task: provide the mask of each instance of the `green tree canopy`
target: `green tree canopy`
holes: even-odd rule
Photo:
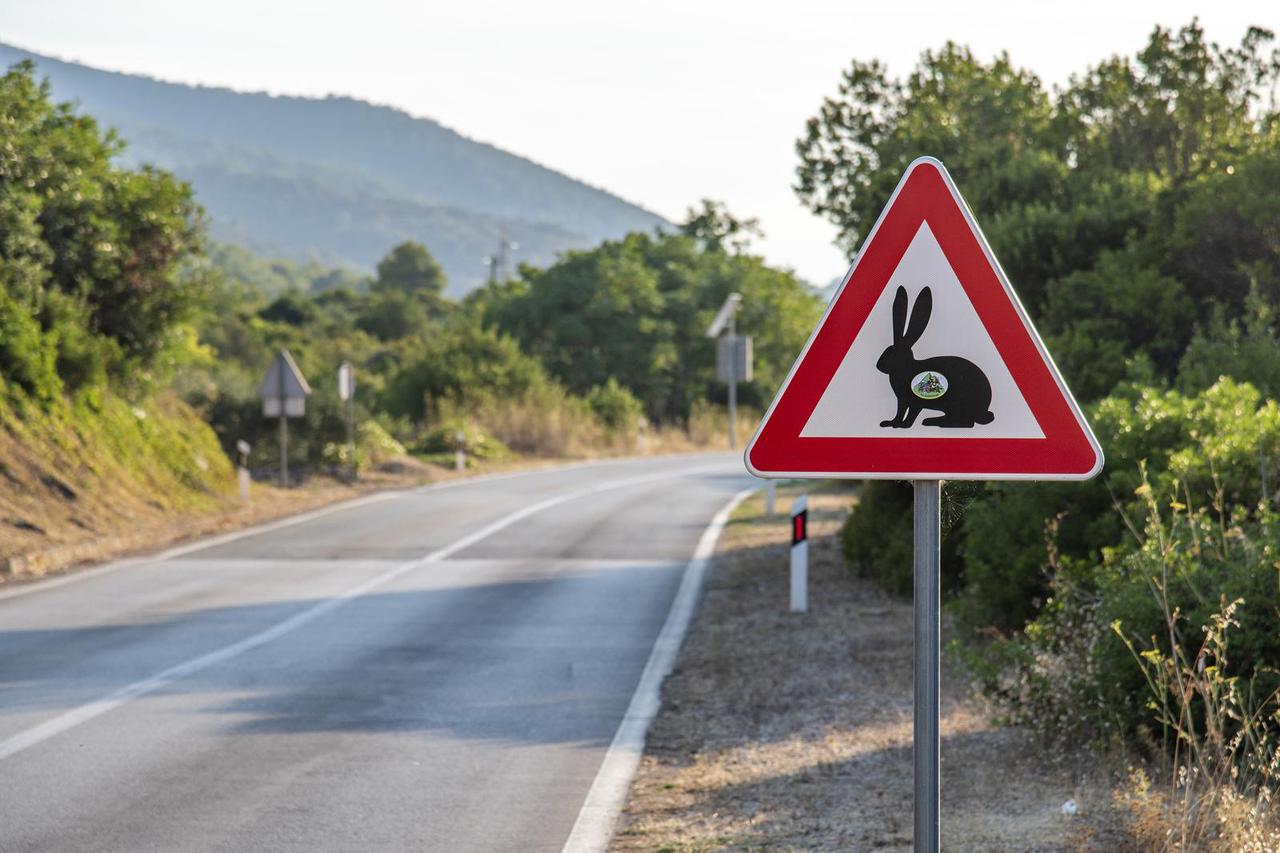
[[[1088,69],[1055,94],[1003,54],[986,63],[954,43],[924,54],[906,80],[892,79],[880,62],[855,61],[843,75],[836,95],[825,100],[798,142],[797,191],[805,204],[837,225],[842,243],[851,251],[865,236],[909,161],[931,153],[948,164],[1020,296],[1050,339],[1050,347],[1077,392],[1089,399],[1104,395],[1123,377],[1126,359],[1146,355],[1167,378],[1175,372],[1198,318],[1207,318],[1220,303],[1228,318],[1240,316],[1251,279],[1270,285],[1277,259],[1275,192],[1264,190],[1280,163],[1280,124],[1274,99],[1280,63],[1271,32],[1251,28],[1236,47],[1223,48],[1208,41],[1195,21],[1175,32],[1158,26],[1134,57],[1111,57]]]
[[[706,234],[694,218],[684,229],[692,234],[633,234],[586,251],[570,252],[548,269],[522,268],[519,280],[485,289],[472,300],[487,323],[511,335],[573,393],[583,395],[614,380],[637,397],[653,420],[670,421],[686,418],[694,401],[724,393],[714,379],[715,345],[705,338],[705,328],[730,292],[741,292],[745,298],[737,323],[741,333],[755,336],[756,380],[743,387],[743,402],[761,405],[768,402],[819,316],[820,306],[812,291],[788,272],[771,269],[757,256],[727,253],[717,239],[708,239],[730,221],[719,207],[705,207],[715,215]]]
[[[447,284],[446,278],[440,265],[423,244],[413,241],[406,241],[396,246],[377,264],[376,277],[371,285],[374,293],[396,292],[429,300],[439,298],[443,293]]]
[[[113,162],[124,146],[111,132],[102,132],[92,118],[77,114],[71,105],[53,103],[47,85],[36,81],[31,63],[21,63],[0,76],[0,225],[0,314],[20,305],[39,324],[41,341],[30,338],[34,327],[20,322],[32,353],[56,349],[58,388],[44,369],[45,355],[26,359],[6,356],[0,370],[40,397],[66,386],[73,388],[109,375],[131,377],[147,369],[172,342],[175,326],[186,317],[203,290],[199,278],[191,274],[188,262],[199,253],[202,236],[200,217],[189,187],[166,173],[150,168],[126,170]]]

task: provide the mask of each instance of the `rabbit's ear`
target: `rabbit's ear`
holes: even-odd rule
[[[908,295],[904,287],[898,286],[892,309],[893,315],[893,337],[895,344],[902,340],[907,321]]]
[[[910,323],[903,337],[907,344],[911,345],[918,341],[925,329],[931,316],[932,306],[932,296],[930,287],[925,287],[917,298],[912,311]]]

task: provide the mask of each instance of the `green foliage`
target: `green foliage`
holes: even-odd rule
[[[985,652],[1003,665],[983,670],[989,687],[1007,695],[1027,718],[1069,736],[1096,737],[1107,731],[1133,732],[1153,723],[1149,685],[1127,644],[1145,647],[1171,635],[1170,620],[1193,627],[1211,624],[1224,601],[1243,600],[1234,614],[1243,629],[1234,635],[1230,660],[1218,662],[1226,674],[1256,683],[1260,699],[1280,684],[1280,634],[1275,629],[1280,599],[1276,567],[1280,533],[1274,495],[1280,472],[1280,408],[1249,385],[1225,379],[1192,396],[1157,388],[1130,386],[1094,406],[1092,420],[1111,456],[1106,480],[1096,486],[994,487],[992,500],[973,505],[964,526],[966,584],[955,610],[969,626],[992,625],[1015,633]],[[1052,505],[1062,511],[1043,531],[1038,555],[1029,536],[1002,536],[1025,526]],[[1199,635],[1178,633],[1180,652],[1195,660]]]
[[[1228,320],[1221,306],[1216,308],[1208,323],[1197,330],[1184,354],[1178,371],[1177,384],[1182,391],[1192,393],[1207,388],[1224,376],[1248,377],[1268,398],[1280,398],[1280,338],[1277,334],[1276,309],[1255,290],[1246,301],[1245,316],[1239,320]]]
[[[63,388],[74,390],[111,378],[135,383],[163,363],[162,355],[181,337],[179,329],[201,295],[202,283],[187,264],[200,250],[201,226],[189,186],[151,167],[132,171],[113,164],[124,146],[113,134],[101,132],[94,120],[50,99],[48,85],[37,83],[31,64],[18,64],[0,77],[0,212],[0,277],[6,328],[21,338],[23,354],[7,341],[4,374],[37,399],[50,400]],[[50,349],[56,349],[57,382],[48,371]],[[20,310],[35,318],[39,328],[11,317]]]
[[[12,297],[10,289],[6,287],[0,290],[0,381],[15,385],[31,398],[43,402],[51,400],[61,392],[62,384],[57,371],[58,342],[55,337],[44,333],[29,306],[22,304]]]
[[[865,482],[860,486],[857,508],[849,516],[841,531],[841,546],[846,563],[854,574],[874,580],[891,593],[904,597],[911,596],[913,585],[913,493],[910,484],[891,481],[874,480]],[[952,532],[958,515],[967,501],[970,487],[959,483],[944,484],[942,499],[942,585],[945,594],[953,594],[961,586],[956,553],[957,541]]]
[[[715,347],[704,335],[707,326],[730,292],[742,292],[744,300],[738,319],[738,332],[755,336],[755,380],[739,387],[743,404],[761,407],[769,401],[822,310],[812,293],[790,273],[768,268],[759,257],[729,253],[718,246],[728,233],[715,237],[714,228],[725,226],[723,221],[698,236],[633,234],[588,251],[571,252],[545,271],[522,266],[520,280],[486,288],[470,300],[486,323],[512,336],[574,394],[584,395],[612,378],[641,401],[649,418],[659,422],[686,421],[694,401],[724,394],[723,385],[714,381]],[[695,222],[689,228],[706,230]],[[717,207],[714,216],[725,216]]]
[[[1274,487],[1270,406],[1247,381],[1280,394],[1275,311],[1280,298],[1280,195],[1260,188],[1280,185],[1280,114],[1271,95],[1280,76],[1280,58],[1270,33],[1251,28],[1237,47],[1219,48],[1195,22],[1174,32],[1158,27],[1138,54],[1102,60],[1053,93],[1002,54],[987,63],[956,44],[925,54],[908,77],[895,81],[878,62],[855,62],[800,139],[797,190],[807,205],[835,222],[850,249],[863,238],[908,162],[926,151],[947,162],[1076,395],[1093,403],[1090,417],[1108,458],[1103,477],[1086,485],[995,483],[976,489],[948,538],[955,543],[953,611],[970,631],[1016,633],[1026,625],[1045,636],[1064,583],[1092,596],[1104,556],[1131,536],[1119,508],[1142,517],[1130,498],[1141,484],[1140,464],[1157,489],[1183,488],[1183,503],[1211,504],[1245,505]],[[902,533],[906,490],[880,485],[867,489],[846,527],[846,550],[856,570],[872,573],[900,592],[906,589],[906,555],[871,535],[882,529]],[[1058,650],[1070,646],[1060,631],[1049,644]]]
[[[426,299],[441,297],[447,282],[441,267],[424,245],[414,241],[406,241],[394,247],[377,265],[377,274],[372,284],[375,293],[397,292]]]
[[[394,341],[403,339],[420,331],[428,325],[429,317],[428,311],[421,301],[405,293],[393,291],[380,293],[366,301],[356,321],[356,327],[383,341]]]
[[[431,414],[430,407],[442,400],[473,401],[493,396],[515,398],[550,381],[537,361],[523,353],[513,339],[472,322],[445,328],[421,343],[420,354],[398,371],[388,386],[386,400],[388,411],[420,423]]]
[[[585,399],[587,406],[604,425],[608,430],[629,432],[636,427],[643,415],[643,406],[628,390],[620,385],[614,378],[610,377],[604,384],[591,389]]]
[[[1051,96],[1038,79],[1001,55],[986,63],[953,43],[925,54],[906,80],[891,79],[880,63],[855,61],[798,142],[797,189],[804,203],[836,224],[849,251],[864,237],[906,165],[921,153],[937,154],[952,170],[1025,305],[1033,312],[1071,386],[1086,399],[1099,399],[1123,378],[1125,361],[1144,354],[1165,378],[1172,379],[1191,337],[1196,317],[1208,317],[1219,304],[1229,319],[1241,315],[1252,274],[1272,301],[1280,295],[1279,194],[1257,190],[1280,181],[1280,124],[1272,94],[1280,74],[1280,55],[1269,32],[1251,28],[1236,48],[1222,48],[1205,40],[1203,29],[1195,22],[1175,32],[1157,27],[1136,56],[1104,59]]]
[[[303,263],[279,258],[264,258],[240,246],[212,241],[206,248],[207,264],[228,284],[270,296],[278,296],[290,291],[315,292],[344,289],[354,291],[368,288],[364,277],[347,268],[330,268],[314,262]]]

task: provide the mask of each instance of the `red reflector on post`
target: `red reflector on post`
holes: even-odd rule
[[[804,509],[792,516],[792,546],[806,541],[807,536],[807,509]]]

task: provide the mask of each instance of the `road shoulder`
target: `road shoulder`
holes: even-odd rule
[[[810,494],[811,575],[809,615],[787,613],[787,519],[762,519],[762,497],[752,498],[738,510],[721,540],[699,617],[663,690],[663,701],[610,848],[615,851],[744,849],[911,850],[911,607],[848,575],[840,557],[836,534],[851,500],[849,493],[827,490]],[[1046,758],[1028,730],[993,727],[985,710],[953,675],[943,678],[943,840],[946,850],[1066,850],[1071,819],[1061,809],[1075,794],[1071,770]]]

